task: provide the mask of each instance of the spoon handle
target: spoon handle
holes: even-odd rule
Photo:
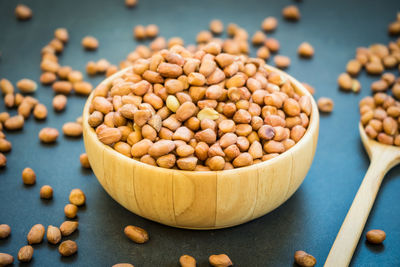
[[[330,251],[324,266],[327,267],[343,267],[348,266],[350,262],[359,240],[373,204],[384,176],[392,166],[383,159],[385,158],[373,157],[371,163],[359,189],[348,212]]]

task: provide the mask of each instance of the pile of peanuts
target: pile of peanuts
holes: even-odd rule
[[[365,129],[366,134],[372,139],[376,140],[383,144],[400,146],[399,123],[400,125],[400,77],[396,77],[393,73],[389,72],[382,73],[386,69],[390,70],[398,67],[400,71],[400,38],[395,42],[390,42],[388,46],[380,45],[371,46],[369,50],[358,49],[359,53],[366,53],[366,58],[376,58],[373,64],[380,64],[380,71],[371,74],[381,74],[380,79],[371,83],[371,92],[375,95],[365,97],[360,101],[359,106],[361,116],[360,120]]]
[[[289,149],[303,137],[308,126],[312,108],[310,96],[299,96],[291,83],[282,75],[267,70],[263,60],[229,54],[218,42],[210,42],[199,50],[193,53],[180,45],[174,45],[168,50],[164,49],[145,59],[139,59],[134,62],[131,69],[121,77],[114,80],[110,86],[101,85],[95,89],[94,95],[90,108],[89,125],[95,128],[99,140],[124,155],[154,166],[194,171],[224,170],[247,166],[273,158]]]
[[[361,84],[356,78],[364,68],[369,75],[380,76],[380,79],[373,82],[370,87],[373,96],[364,97],[359,104],[359,108],[361,116],[360,120],[365,129],[365,131],[369,138],[374,139],[384,144],[400,146],[399,123],[400,125],[400,78],[395,76],[391,71],[397,68],[400,72],[400,37],[396,40],[390,41],[387,45],[378,43],[370,45],[369,47],[358,47],[356,50],[355,58],[350,60],[346,66],[346,72],[339,75],[337,81],[340,89],[357,93],[361,90]],[[394,36],[400,34],[400,14],[397,14],[397,20],[388,26],[388,34]],[[389,92],[393,93],[390,96]]]

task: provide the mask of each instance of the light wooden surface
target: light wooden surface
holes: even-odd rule
[[[359,189],[341,227],[325,263],[324,267],[344,267],[349,265],[354,252],[367,220],[382,181],[386,173],[394,166],[400,163],[400,147],[385,145],[369,138],[366,134],[361,124],[359,126],[360,135],[365,148],[370,158],[371,163]]]
[[[317,144],[319,123],[319,116],[316,104],[312,99],[312,113],[309,126],[303,138],[292,148],[275,158],[259,164],[233,170],[198,172],[168,169],[151,166],[129,158],[117,152],[99,141],[94,131],[87,123],[89,106],[93,97],[93,93],[88,99],[83,112],[84,142],[89,161],[96,176],[100,183],[110,196],[127,209],[142,217],[175,227],[195,229],[214,229],[234,226],[262,216],[276,208],[288,199],[298,188],[304,179],[311,165]],[[277,71],[289,79],[299,94],[311,95],[298,81],[279,70],[268,66],[269,69]],[[104,80],[102,84],[110,84],[112,80],[131,70],[127,68]]]

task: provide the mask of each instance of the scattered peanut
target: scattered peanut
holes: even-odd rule
[[[23,93],[32,93],[36,91],[37,87],[37,85],[35,81],[28,79],[22,79],[17,82],[17,86],[19,90]]]
[[[64,135],[71,137],[80,137],[82,134],[83,130],[82,125],[76,122],[67,122],[69,123],[65,123],[62,128]]]
[[[311,267],[315,266],[316,262],[316,259],[311,255],[303,251],[296,251],[294,257],[295,261],[299,266],[306,267]]]
[[[196,267],[196,261],[194,257],[187,255],[183,255],[179,258],[179,262],[181,266],[182,267]]]
[[[78,210],[78,207],[76,205],[72,204],[67,204],[64,208],[64,212],[66,217],[71,219],[75,218]]]
[[[298,48],[298,52],[299,56],[303,57],[308,58],[312,57],[314,54],[314,49],[309,43],[305,42],[302,42]]]
[[[79,159],[80,159],[81,166],[84,168],[90,168],[90,165],[87,154],[86,153],[82,153],[84,154],[81,154]]]
[[[321,112],[329,113],[333,111],[334,103],[330,98],[324,97],[322,97],[318,99],[317,103],[318,107]]]
[[[54,128],[43,128],[39,133],[39,135],[38,135],[41,142],[46,143],[52,143],[56,142],[57,138],[58,138],[59,134],[58,130]]]
[[[9,225],[5,224],[0,224],[0,239],[4,239],[8,237],[11,233],[11,229]]]
[[[32,227],[27,236],[28,245],[29,244],[37,244],[42,242],[45,233],[45,229],[43,225],[41,224],[37,224]]]
[[[22,4],[18,4],[15,9],[15,14],[17,18],[17,19],[22,20],[28,20],[32,18],[33,13],[31,9],[27,6]]]
[[[70,192],[69,199],[70,203],[75,205],[77,206],[81,206],[85,204],[86,198],[86,197],[82,190],[78,189],[74,189]]]
[[[268,17],[264,19],[261,26],[262,29],[267,32],[271,32],[275,30],[277,28],[278,24],[278,22],[276,18],[274,17]]]
[[[212,255],[209,257],[209,261],[210,265],[218,267],[225,267],[232,266],[233,264],[229,257],[225,254],[220,254],[218,255]]]
[[[89,50],[96,50],[98,48],[99,44],[98,40],[95,37],[91,36],[87,36],[83,38],[81,43],[84,49]]]
[[[33,256],[34,250],[32,246],[28,245],[22,247],[21,248],[18,253],[18,260],[21,262],[30,262]]]
[[[53,196],[53,191],[52,187],[48,185],[45,185],[41,187],[40,192],[40,198],[45,199],[51,199]]]
[[[11,265],[14,261],[14,259],[12,255],[5,253],[0,253],[0,266],[4,266]]]
[[[25,168],[22,172],[22,179],[24,184],[27,185],[31,185],[35,184],[36,180],[36,175],[34,171],[31,168],[27,167],[29,168]]]
[[[366,237],[369,243],[376,244],[381,244],[386,238],[386,234],[383,230],[375,229],[373,230],[371,230],[366,233]]]
[[[76,242],[70,240],[66,240],[61,243],[58,250],[61,255],[67,257],[72,255],[76,253],[78,249]]]
[[[127,237],[136,243],[143,244],[141,243],[146,243],[149,239],[148,232],[143,229],[139,227],[130,225],[125,227],[124,232]]]
[[[130,8],[135,7],[137,5],[138,1],[139,0],[125,0],[125,5]]]
[[[68,236],[70,235],[78,228],[79,224],[78,222],[74,221],[66,221],[62,223],[59,228],[61,232],[62,236]]]
[[[289,5],[282,10],[282,14],[285,19],[293,21],[298,21],[300,18],[300,13],[297,7],[293,5]]]

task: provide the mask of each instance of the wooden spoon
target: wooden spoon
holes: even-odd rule
[[[363,127],[360,122],[359,128],[361,139],[370,159],[370,165],[366,174],[349,210],[332,247],[325,263],[324,267],[339,267],[348,266],[350,262],[374,202],[384,176],[389,170],[400,162],[400,147],[398,147],[382,144],[369,138],[366,134]]]

